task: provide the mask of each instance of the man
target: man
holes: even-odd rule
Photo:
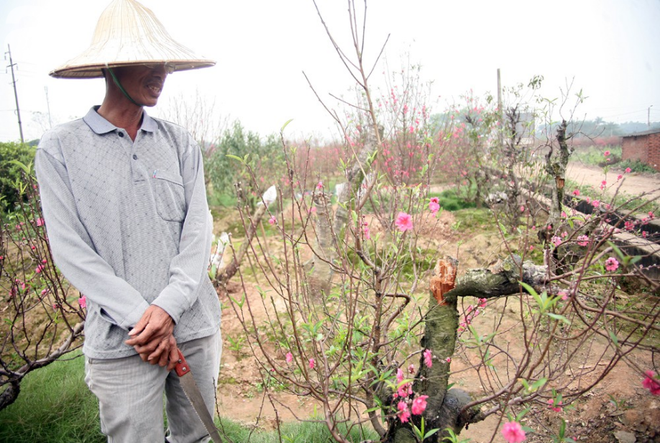
[[[98,398],[102,430],[112,442],[163,442],[163,396],[165,392],[168,429],[165,440],[172,443],[208,441],[208,434],[183,392],[173,369],[180,349],[189,364],[211,416],[215,410],[215,389],[221,354],[220,307],[216,293],[206,273],[210,252],[212,224],[207,204],[201,150],[183,128],[148,116],[143,108],[156,105],[168,75],[174,71],[212,66],[214,62],[200,58],[172,40],[152,13],[134,0],[114,0],[99,19],[91,48],[52,72],[51,76],[74,78],[105,77],[106,91],[102,105],[93,107],[85,117],[54,128],[42,137],[35,160],[46,226],[55,261],[69,281],[87,297],[87,313],[85,331],[86,383]]]

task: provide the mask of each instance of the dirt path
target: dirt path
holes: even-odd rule
[[[621,170],[613,168],[605,173],[602,168],[574,162],[568,165],[567,174],[567,178],[572,180],[582,185],[587,185],[591,186],[595,189],[599,189],[603,181],[607,181],[605,190],[611,195],[620,187],[619,194],[624,193],[630,195],[637,195],[649,193],[648,199],[660,198],[660,174],[640,173],[626,173]],[[622,176],[622,180],[618,180],[618,176]]]

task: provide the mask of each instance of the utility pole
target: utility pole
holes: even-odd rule
[[[49,101],[48,91],[48,87],[46,85],[44,88],[46,98],[48,114],[49,125],[49,129],[52,128],[52,124],[50,108]]]
[[[647,126],[650,128],[651,126],[650,117],[650,113],[651,107],[654,105],[650,105],[648,108],[647,122]]]
[[[500,125],[498,133],[499,133],[499,143],[502,148],[504,144],[503,142],[504,120],[504,115],[502,107],[501,86],[501,79],[500,70],[498,67],[497,72],[497,95],[498,105],[499,123]]]
[[[16,82],[14,74],[14,69],[15,63],[13,63],[9,43],[8,46],[8,51],[6,55],[8,54],[9,58],[9,62],[10,64],[6,67],[11,68],[12,80],[14,91],[18,121],[21,143],[24,143],[24,139],[23,135],[21,119],[17,91],[16,86]]]

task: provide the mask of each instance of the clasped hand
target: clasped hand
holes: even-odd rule
[[[130,339],[125,342],[128,346],[133,346],[143,360],[153,365],[157,364],[162,367],[167,366],[168,370],[172,370],[178,361],[177,344],[173,334],[174,326],[174,322],[168,313],[161,308],[155,305],[151,305],[145,312],[133,329],[129,333]]]

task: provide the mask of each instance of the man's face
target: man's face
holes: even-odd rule
[[[114,72],[123,87],[133,100],[142,105],[149,107],[155,106],[162,91],[166,77],[170,71],[169,65],[161,64],[140,65],[121,67],[116,68]]]

